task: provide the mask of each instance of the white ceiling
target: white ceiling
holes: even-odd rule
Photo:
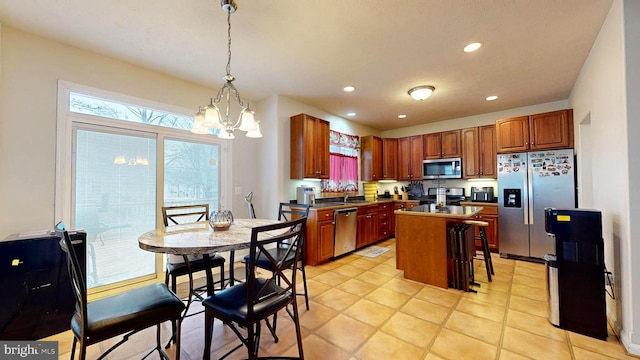
[[[566,99],[613,0],[337,0],[236,0],[239,10],[231,16],[232,51],[231,72],[237,79],[234,83],[244,98],[256,103],[274,94],[283,95],[344,118],[350,110],[357,113],[353,120],[380,130],[390,129]],[[217,0],[1,0],[0,20],[2,24],[104,54],[215,88],[221,87],[227,58],[227,33],[226,16]],[[436,89],[431,98],[418,103],[408,96],[407,89],[419,85],[433,85]],[[466,44],[478,41],[485,46],[470,55],[461,51]],[[346,93],[341,90],[346,85],[356,86],[356,92]],[[491,102],[484,100],[488,95],[498,95],[499,99]],[[407,114],[407,119],[398,119],[397,114]]]

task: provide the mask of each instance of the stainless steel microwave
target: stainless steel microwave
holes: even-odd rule
[[[445,159],[423,160],[423,179],[450,179],[461,178],[462,167],[461,166],[461,158],[449,158]]]

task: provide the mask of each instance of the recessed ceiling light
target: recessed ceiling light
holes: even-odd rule
[[[487,102],[488,101],[492,101],[498,99],[498,96],[494,95],[486,97]]]
[[[407,117],[408,116],[404,114],[400,114],[399,116],[398,114],[398,118],[403,119]]]
[[[356,115],[356,112],[351,112],[347,113],[347,116],[352,117]]]
[[[347,86],[342,89],[346,92],[351,92],[355,90],[355,87],[353,86]]]
[[[471,43],[466,46],[465,45],[464,52],[473,52],[479,49],[482,45],[481,43],[475,42],[476,43]]]

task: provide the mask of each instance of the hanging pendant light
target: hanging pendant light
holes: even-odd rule
[[[256,121],[255,124],[256,124],[255,129],[251,130],[248,131],[246,135],[247,137],[254,138],[261,138],[262,136],[259,126],[259,121]]]
[[[204,126],[204,121],[205,117],[204,113],[203,108],[200,108],[198,112],[194,117],[194,124],[191,130],[191,132],[198,134],[209,134],[210,132],[208,128]]]
[[[222,9],[227,13],[228,33],[228,55],[226,67],[226,75],[222,78],[226,81],[215,97],[210,99],[210,103],[199,110],[194,119],[194,124],[191,131],[195,133],[203,133],[201,129],[219,129],[219,138],[228,139],[232,139],[236,137],[232,133],[237,129],[247,132],[247,137],[262,137],[256,120],[254,111],[250,108],[249,104],[242,101],[239,93],[233,84],[235,78],[230,74],[231,52],[231,28],[230,17],[237,9],[236,3],[232,0],[221,0]],[[236,121],[232,119],[229,114],[231,105],[232,97],[242,109]],[[223,106],[225,111],[223,115],[218,105]],[[226,103],[221,104],[222,100]]]

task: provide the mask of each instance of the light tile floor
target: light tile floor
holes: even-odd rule
[[[611,330],[606,342],[553,327],[548,321],[544,265],[501,258],[494,254],[495,275],[492,282],[487,282],[483,262],[476,262],[477,293],[467,293],[457,290],[439,288],[403,279],[402,272],[395,268],[395,241],[391,239],[376,245],[392,248],[388,252],[376,258],[368,258],[353,254],[317,267],[307,266],[307,279],[310,295],[310,311],[305,310],[303,299],[299,297],[305,359],[355,360],[398,359],[409,360],[464,359],[638,359],[627,354]],[[279,342],[275,343],[268,332],[264,330],[260,351],[260,356],[297,355],[295,333],[287,316],[283,314],[278,321]],[[181,359],[201,359],[203,346],[203,314],[186,318],[183,325]],[[156,336],[153,329],[132,337],[130,341],[107,358],[113,359],[138,359]],[[220,324],[215,323],[212,358],[217,358],[237,342],[234,334]],[[71,336],[66,334],[53,337],[60,342],[61,359],[68,359]],[[108,345],[101,343],[89,348],[89,359],[96,357]],[[246,351],[242,348],[228,358],[234,359],[246,358]],[[175,356],[173,347],[167,351],[171,356]]]

